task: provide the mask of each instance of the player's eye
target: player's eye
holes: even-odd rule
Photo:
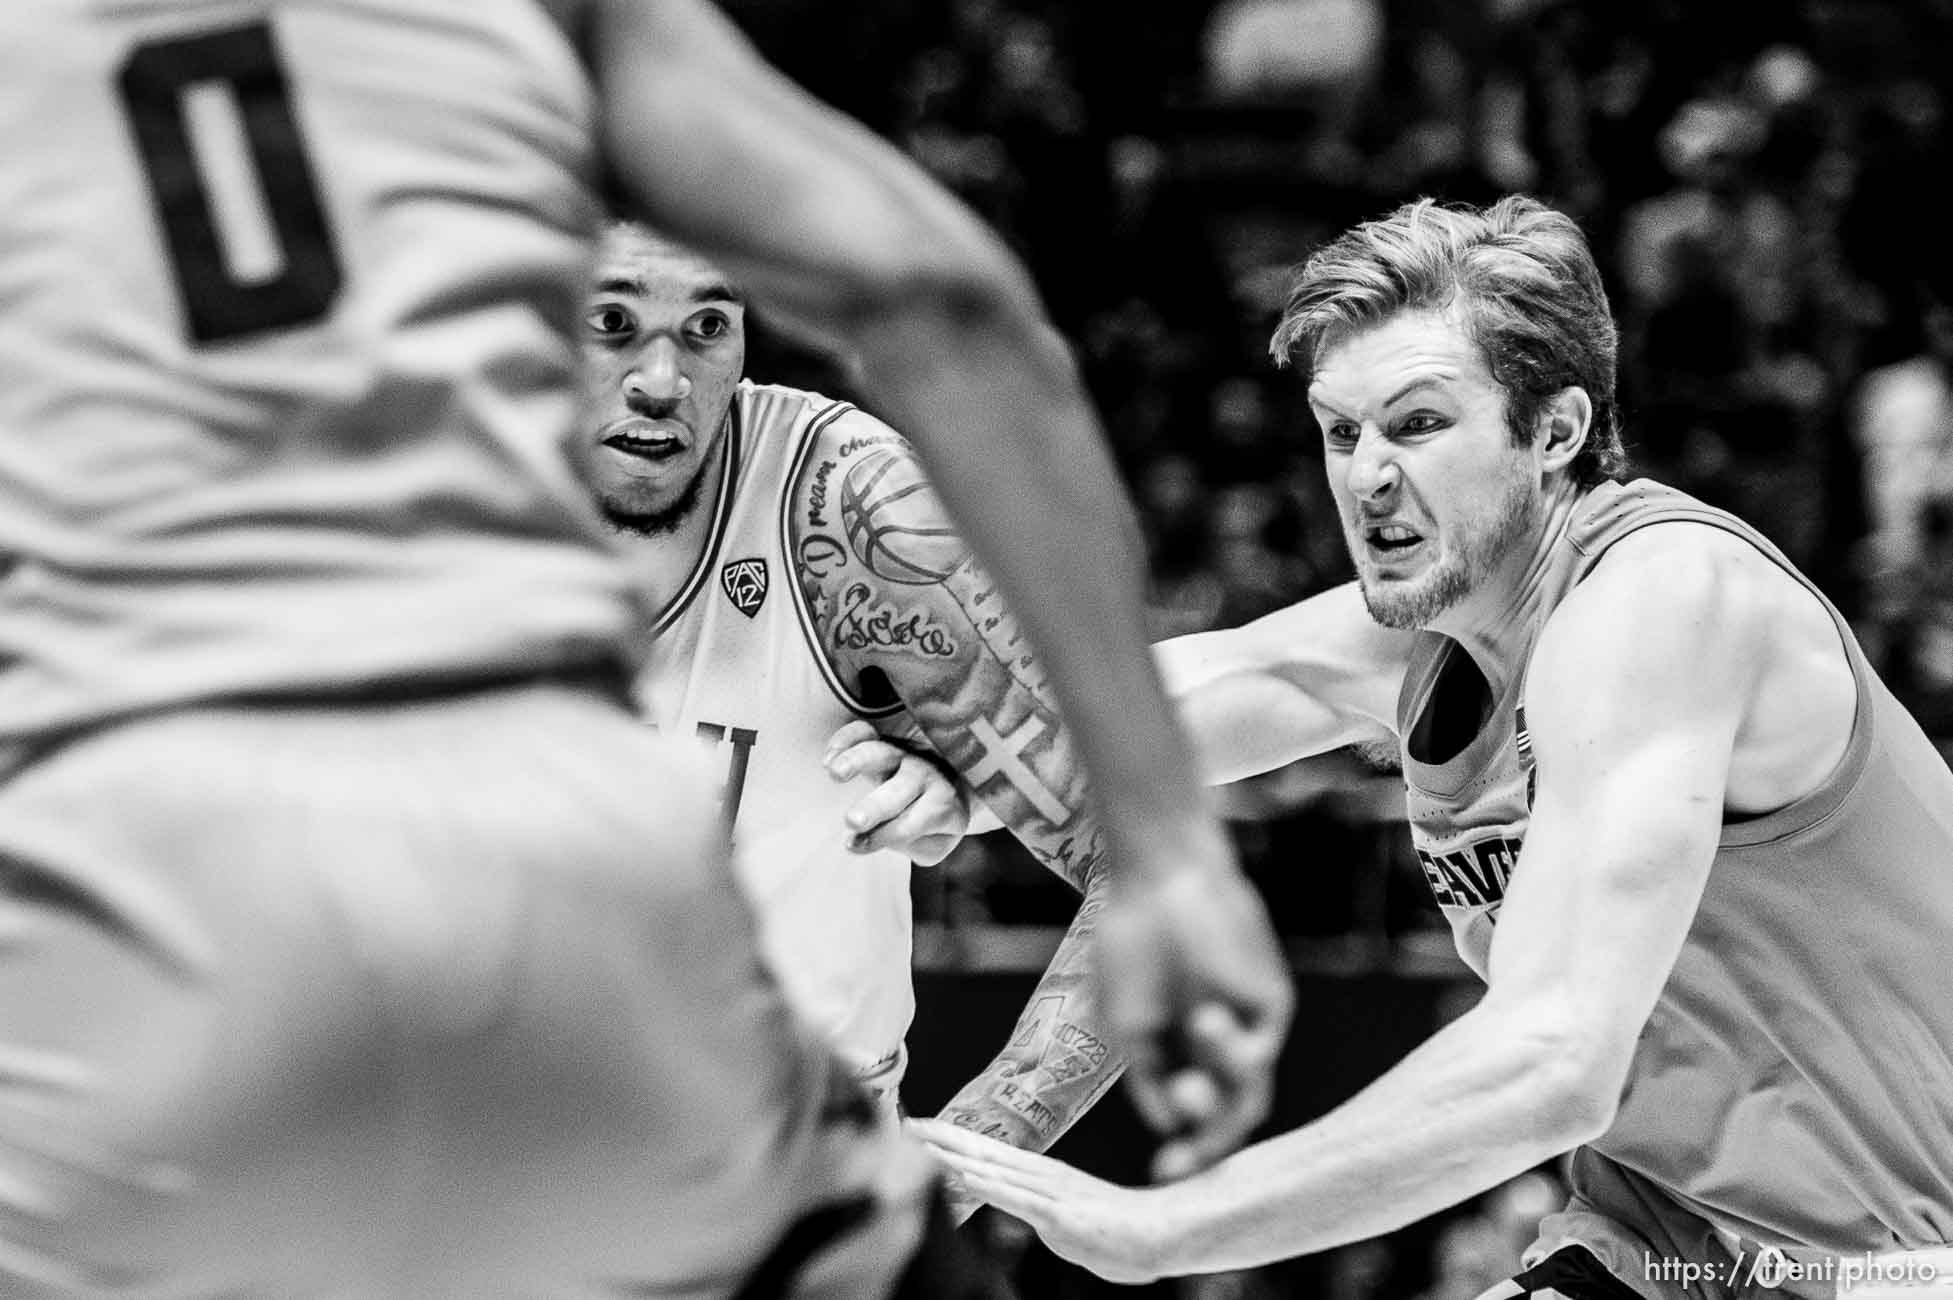
[[[1435,432],[1444,427],[1446,422],[1440,417],[1426,413],[1416,413],[1400,422],[1398,428],[1400,433],[1413,435],[1426,434]]]
[[[1329,421],[1322,424],[1325,441],[1332,447],[1345,448],[1354,446],[1358,440],[1360,431],[1357,425],[1348,421]]]
[[[727,336],[731,330],[731,322],[727,317],[719,313],[703,313],[693,321],[692,328],[696,335],[708,341],[716,341]]]
[[[585,322],[592,334],[601,339],[617,339],[630,334],[635,324],[629,312],[616,304],[606,303],[595,306],[585,317]]]

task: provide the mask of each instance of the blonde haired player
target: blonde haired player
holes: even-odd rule
[[[1392,1231],[1570,1150],[1571,1202],[1544,1221],[1519,1277],[1487,1294],[1602,1300],[1836,1295],[1853,1266],[1860,1282],[1923,1278],[1920,1297],[1953,1295],[1953,1004],[1943,956],[1953,945],[1953,771],[1868,665],[1842,615],[1756,531],[1738,519],[1646,479],[1622,483],[1612,317],[1586,239],[1566,216],[1516,196],[1482,210],[1413,203],[1317,250],[1296,278],[1274,349],[1302,369],[1357,580],[1250,625],[1168,643],[1161,657],[1214,777],[1234,777],[1349,742],[1394,741],[1403,759],[1412,840],[1463,958],[1487,983],[1483,999],[1342,1107],[1169,1188],[1118,1189],[1051,1161],[935,1125],[933,1133],[977,1193],[1030,1221],[1058,1251],[1122,1280],[1241,1267]]]
[[[927,450],[1052,661],[1113,831],[1138,841],[1119,897],[1126,1023],[1145,1032],[1200,1025],[1195,1007],[1229,1007],[1225,1031],[1189,1039],[1224,1103],[1203,1112],[1189,1149],[1209,1155],[1255,1119],[1286,1001],[1272,945],[1195,794],[1138,638],[1136,575],[1043,569],[1049,552],[1116,553],[1126,535],[1096,430],[1021,270],[978,223],[914,168],[768,71],[713,10],[688,0],[126,0],[19,0],[0,7],[0,1286],[7,1296],[868,1296],[953,1290],[925,1236],[923,1181],[787,1013],[730,879],[711,792],[682,743],[647,736],[624,699],[647,613],[561,449],[576,416],[576,315],[596,223],[598,176],[717,248],[737,248],[745,283],[845,341]],[[975,519],[980,479],[1009,493],[995,520]]]

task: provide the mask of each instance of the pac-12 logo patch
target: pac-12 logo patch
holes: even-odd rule
[[[747,558],[732,561],[724,565],[721,572],[722,587],[734,607],[749,618],[755,617],[763,604],[768,588],[768,568],[764,558]]]

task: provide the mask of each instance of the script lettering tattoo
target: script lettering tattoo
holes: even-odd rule
[[[815,526],[826,526],[827,521],[821,513],[826,507],[828,480],[835,465],[834,461],[822,460],[814,472],[810,490],[809,523]]]
[[[837,571],[847,562],[847,554],[840,542],[825,534],[811,534],[800,541],[798,553],[803,572],[815,579],[824,578]]]
[[[824,624],[832,613],[832,597],[820,581],[841,569],[847,562],[847,551],[837,540],[825,534],[815,533],[800,539],[797,550],[798,569],[810,611],[817,624]]]
[[[850,457],[863,450],[888,445],[896,445],[906,448],[906,441],[891,431],[879,432],[849,438],[840,445],[836,454],[842,458]]]
[[[1036,1095],[1012,1082],[1005,1082],[999,1087],[998,1096],[1002,1104],[1021,1117],[1037,1132],[1048,1139],[1055,1133],[1061,1118],[1048,1106],[1038,1100]]]
[[[927,622],[923,612],[914,612],[903,618],[893,606],[873,599],[873,592],[866,583],[856,582],[848,585],[842,594],[840,607],[834,614],[834,644],[838,649],[857,650],[873,648],[910,649],[922,655],[946,658],[956,655],[958,646],[942,627]]]

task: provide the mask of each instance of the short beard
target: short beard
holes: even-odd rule
[[[648,537],[660,536],[674,532],[697,507],[704,475],[701,471],[689,481],[675,500],[665,509],[649,512],[632,512],[605,500],[599,503],[601,511],[607,521],[618,531]]]
[[[1472,591],[1496,567],[1508,550],[1533,530],[1539,517],[1539,507],[1523,476],[1515,475],[1490,527],[1466,537],[1462,546],[1423,577],[1409,584],[1393,584],[1389,590],[1376,590],[1367,579],[1359,584],[1366,608],[1375,623],[1396,630],[1423,630]]]
[[[1412,584],[1395,584],[1386,593],[1365,580],[1360,587],[1366,608],[1376,624],[1388,628],[1413,631],[1422,629],[1463,598],[1469,589],[1467,566],[1458,556],[1453,558]]]

